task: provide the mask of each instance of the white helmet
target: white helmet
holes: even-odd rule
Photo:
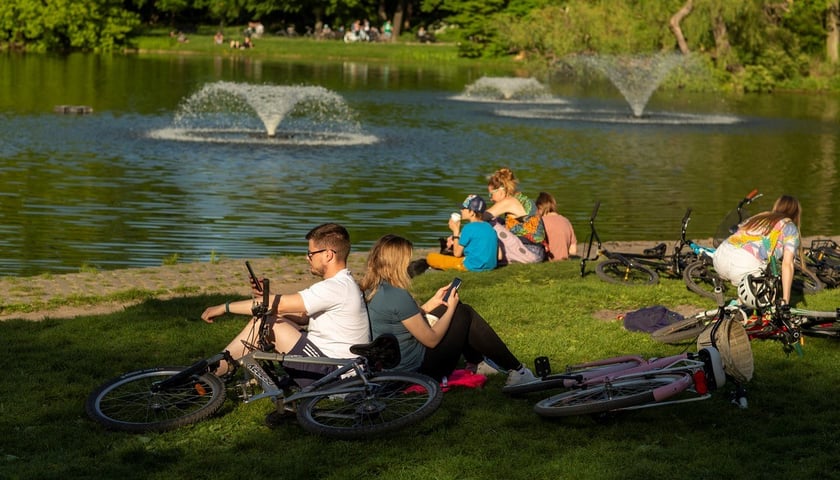
[[[765,308],[772,305],[775,295],[774,289],[766,280],[761,273],[756,274],[748,274],[743,277],[737,289],[739,301],[743,304],[753,309]]]

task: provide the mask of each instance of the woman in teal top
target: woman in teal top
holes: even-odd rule
[[[399,341],[402,359],[397,369],[421,372],[439,380],[453,372],[463,354],[468,363],[477,363],[486,358],[508,371],[507,386],[534,381],[535,377],[510,351],[492,328],[473,308],[459,302],[458,290],[453,291],[447,300],[443,301],[448,285],[440,288],[432,298],[422,305],[418,305],[409,292],[410,282],[408,267],[412,254],[412,243],[407,239],[394,235],[385,235],[376,242],[369,255],[366,272],[361,284],[366,296],[373,337],[386,333],[395,335]],[[432,315],[438,320],[429,322]]]

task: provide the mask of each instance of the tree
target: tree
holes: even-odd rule
[[[688,55],[690,51],[680,25],[683,19],[689,15],[693,9],[693,0],[688,0],[670,19],[669,23],[669,27],[676,38],[681,53]]]
[[[838,45],[840,45],[840,1],[834,0],[829,2],[826,12],[826,28],[827,32],[826,39],[826,56],[830,64],[838,64]]]
[[[112,51],[127,43],[131,31],[139,25],[139,16],[124,9],[121,0],[45,0],[36,2],[29,0],[6,0],[0,3],[0,42],[16,48],[32,51],[67,51],[71,50]]]

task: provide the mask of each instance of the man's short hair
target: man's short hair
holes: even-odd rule
[[[342,261],[346,262],[349,255],[351,246],[349,233],[345,227],[335,223],[325,223],[314,228],[307,233],[305,239],[313,241],[318,248],[327,248],[333,250]]]

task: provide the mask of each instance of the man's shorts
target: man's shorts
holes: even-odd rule
[[[284,368],[300,387],[304,387],[323,377],[338,368],[336,365],[327,365],[303,363],[295,362],[291,360],[283,361]],[[287,354],[292,355],[312,357],[325,357],[322,351],[313,343],[308,339],[307,332],[301,332],[301,336],[298,341]]]

